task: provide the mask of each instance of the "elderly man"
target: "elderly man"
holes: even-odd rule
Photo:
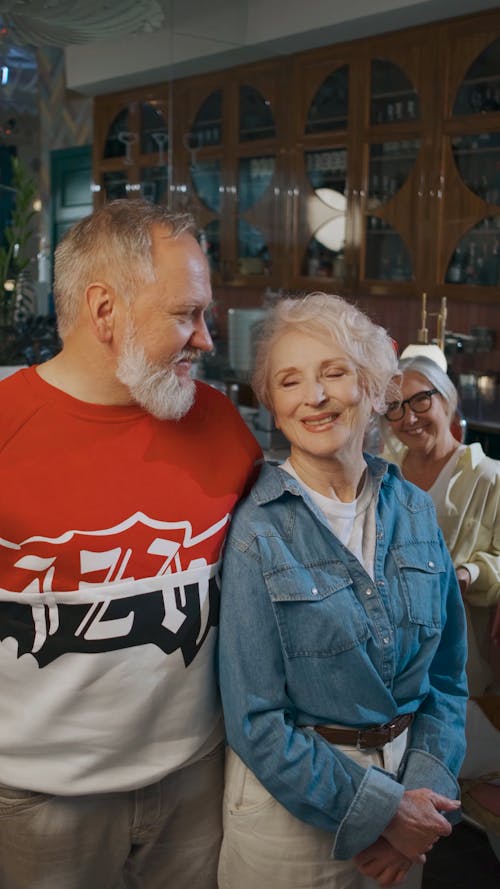
[[[228,399],[190,376],[191,364],[213,345],[203,317],[211,299],[208,264],[190,228],[189,219],[143,201],[111,201],[68,231],[56,251],[54,288],[62,351],[44,365],[21,370],[0,384],[0,672],[0,886],[4,889],[214,889],[219,843],[223,753],[221,721],[213,665],[218,610],[220,553],[233,507],[252,479],[261,451]]]

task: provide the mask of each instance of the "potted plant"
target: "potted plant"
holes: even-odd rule
[[[29,269],[31,255],[28,248],[29,243],[34,234],[34,219],[36,214],[33,205],[37,190],[36,183],[25,166],[17,157],[12,157],[12,189],[14,196],[10,221],[3,231],[3,243],[0,247],[0,365],[32,364],[44,360],[57,352],[59,347],[55,323],[55,319],[43,316],[36,316],[34,312],[34,289]]]

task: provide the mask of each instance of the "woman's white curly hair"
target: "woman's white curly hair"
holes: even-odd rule
[[[299,330],[323,341],[336,343],[341,347],[356,366],[361,387],[366,394],[375,412],[384,414],[387,404],[400,398],[398,365],[394,342],[384,328],[372,322],[368,316],[340,296],[319,292],[314,292],[304,296],[281,298],[270,311],[262,324],[257,342],[252,383],[257,399],[272,412],[273,408],[270,391],[269,370],[271,350],[278,339],[289,330]]]

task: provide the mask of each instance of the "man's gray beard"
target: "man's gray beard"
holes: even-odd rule
[[[196,387],[193,379],[177,376],[173,365],[162,367],[147,360],[144,349],[137,341],[133,327],[130,325],[127,331],[123,348],[118,361],[116,376],[128,389],[134,401],[151,414],[161,420],[179,420],[188,412],[194,402]],[[192,360],[197,355],[196,350],[187,349],[177,355],[175,361],[184,355]]]

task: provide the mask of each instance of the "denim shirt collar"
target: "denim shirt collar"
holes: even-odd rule
[[[304,497],[304,491],[296,479],[285,470],[275,472],[276,469],[280,470],[280,464],[270,462],[265,463],[251,493],[251,497],[258,506],[277,500],[286,492],[296,496]],[[369,454],[364,454],[364,458],[373,477],[377,489],[387,476],[394,476],[402,478],[399,468],[393,464],[388,464],[386,460]]]

